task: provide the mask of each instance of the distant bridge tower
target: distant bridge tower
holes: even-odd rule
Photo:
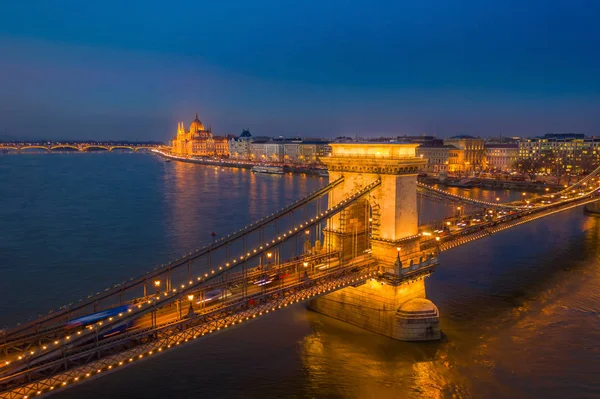
[[[436,306],[425,298],[424,277],[430,274],[437,261],[436,254],[421,252],[418,231],[417,184],[417,170],[427,161],[416,156],[416,144],[377,143],[331,143],[332,154],[320,159],[327,167],[331,182],[344,175],[344,182],[329,192],[329,208],[348,195],[377,180],[382,182],[367,197],[330,219],[324,232],[324,245],[335,251],[340,251],[343,262],[370,255],[377,261],[381,274],[380,278],[360,286],[347,288],[311,301],[308,306],[314,310],[364,328],[401,340],[423,340],[440,339],[439,316]]]

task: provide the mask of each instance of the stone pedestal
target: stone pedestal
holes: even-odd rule
[[[596,202],[589,204],[585,205],[584,210],[585,213],[592,216],[600,216],[600,202]]]
[[[371,239],[371,246],[373,258],[377,259],[379,265],[386,269],[393,268],[399,254],[405,268],[407,267],[412,259],[414,264],[419,262],[419,256],[425,256],[420,253],[420,245],[419,238],[414,238],[416,239],[395,242],[376,239]]]
[[[440,338],[439,315],[436,306],[425,298],[425,292],[424,279],[409,283],[405,283],[395,286],[374,280],[370,280],[361,286],[355,287],[349,287],[309,301],[308,307],[312,310],[357,326],[398,340],[411,341],[435,340]]]
[[[436,306],[430,301],[424,298],[416,298],[407,302],[399,308],[396,314],[396,335],[397,339],[405,341],[423,341],[440,340],[441,334],[439,320],[439,312]]]

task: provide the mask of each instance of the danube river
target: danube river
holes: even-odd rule
[[[579,208],[474,242],[441,254],[441,266],[427,281],[428,296],[440,309],[444,340],[433,343],[403,343],[365,331],[309,311],[301,303],[252,322],[56,394],[55,398],[198,398],[202,397],[299,398],[596,398],[600,396],[600,254],[600,219],[585,217]],[[196,248],[211,240],[211,233],[225,234],[277,209],[325,184],[327,179],[297,175],[254,175],[251,171],[169,162],[148,154],[110,153],[0,155],[0,326],[10,325],[103,289]],[[428,203],[422,205],[423,218],[441,217],[447,211]],[[508,193],[472,190],[467,194],[482,198],[515,198]]]

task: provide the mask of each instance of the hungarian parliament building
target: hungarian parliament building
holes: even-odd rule
[[[177,133],[171,143],[171,152],[178,155],[197,156],[216,156],[221,157],[230,155],[228,139],[222,136],[213,136],[212,132],[210,128],[206,129],[202,123],[198,118],[198,113],[190,125],[189,131],[185,131],[184,122],[178,123]]]

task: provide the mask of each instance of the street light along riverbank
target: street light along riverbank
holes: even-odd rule
[[[323,176],[326,169],[325,167],[313,167],[304,165],[294,165],[278,163],[269,163],[246,161],[241,161],[229,159],[216,159],[205,157],[186,157],[174,155],[160,149],[153,149],[152,152],[167,159],[183,162],[208,165],[231,167],[250,169],[255,166],[275,165],[283,167],[285,172]]]

